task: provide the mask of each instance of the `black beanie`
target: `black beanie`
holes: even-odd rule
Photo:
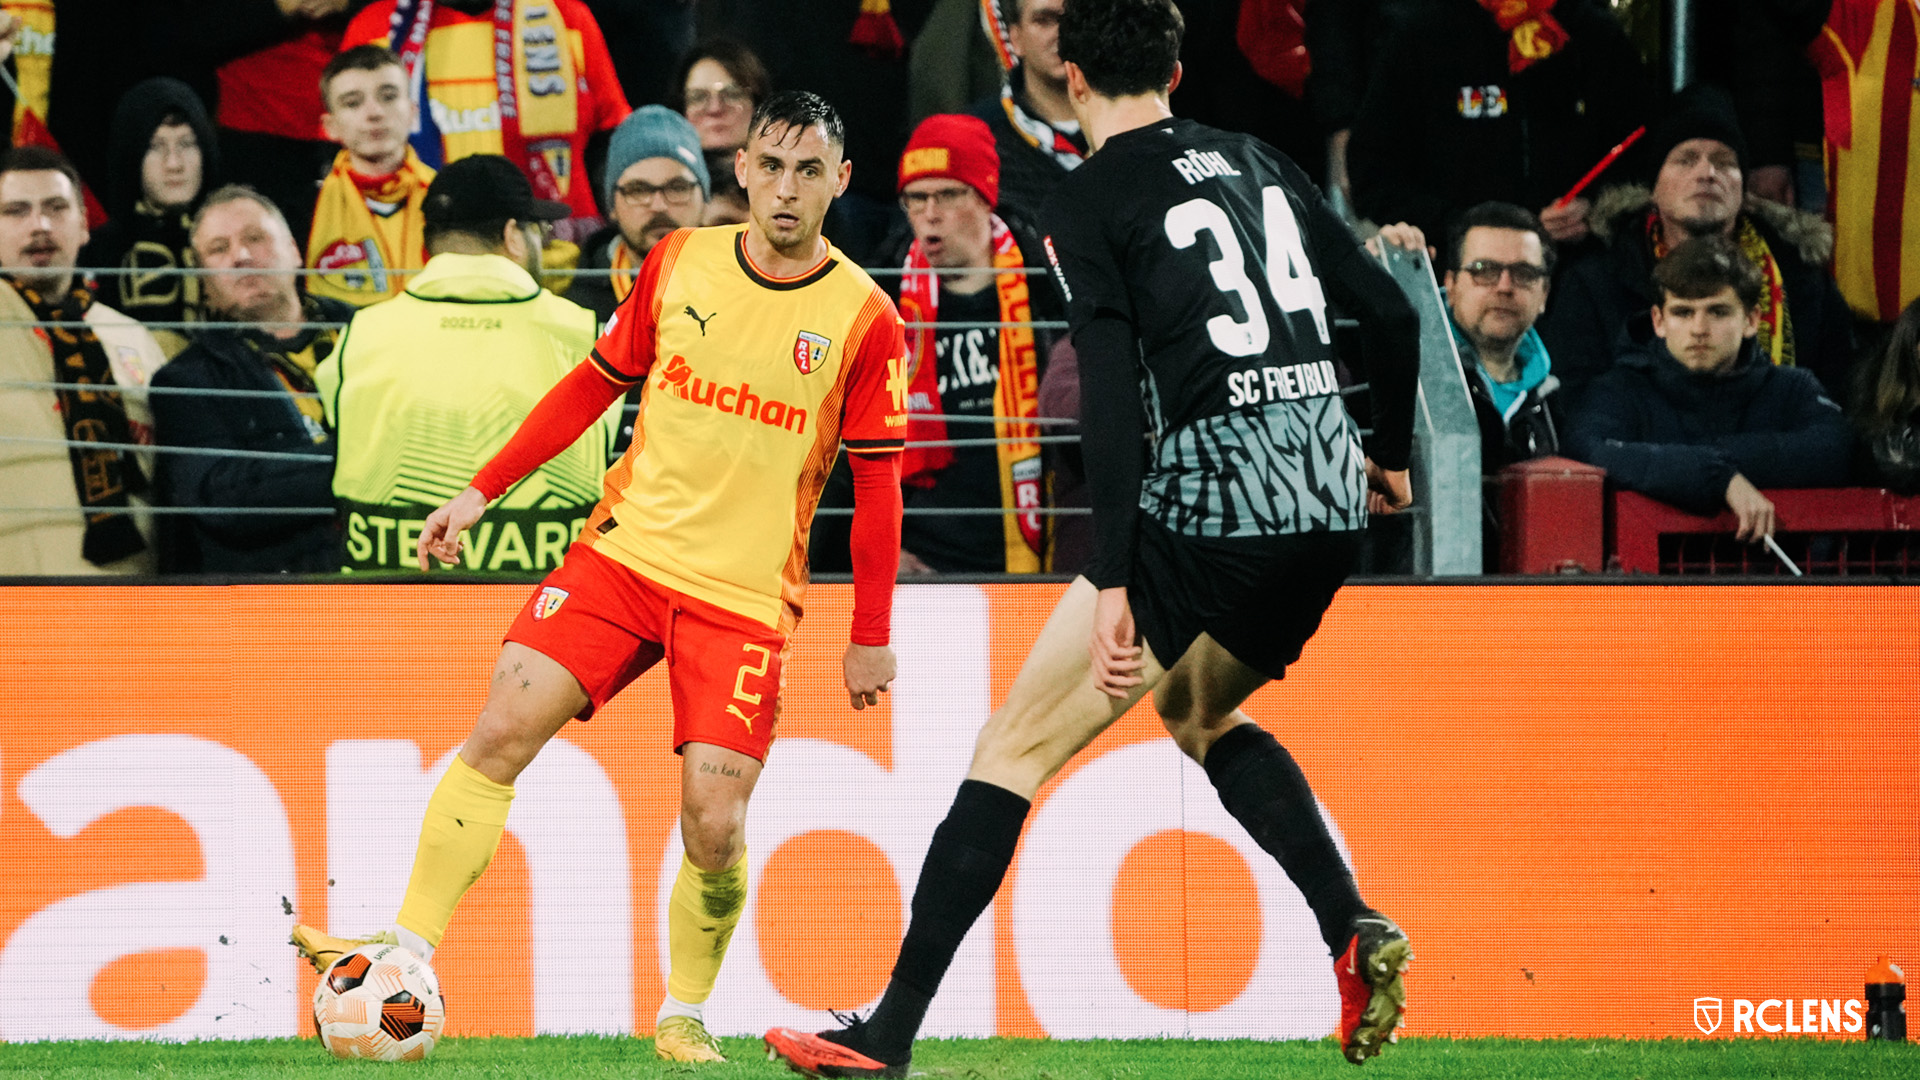
[[[1720,142],[1733,149],[1744,172],[1747,161],[1747,147],[1733,103],[1723,90],[1710,84],[1694,84],[1672,98],[1664,115],[1649,131],[1644,158],[1647,180],[1654,182],[1674,146],[1692,139],[1708,139]]]

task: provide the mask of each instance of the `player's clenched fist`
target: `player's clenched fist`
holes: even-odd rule
[[[486,510],[487,500],[477,488],[469,486],[453,499],[434,511],[425,521],[417,544],[417,554],[420,571],[427,572],[430,568],[429,556],[436,558],[445,566],[458,565],[461,548],[461,535],[481,518]]]
[[[878,695],[889,690],[896,673],[896,660],[890,646],[871,646],[849,643],[843,658],[843,672],[852,707],[857,711],[878,703]]]

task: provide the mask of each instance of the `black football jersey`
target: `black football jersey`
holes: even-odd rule
[[[1135,506],[1178,534],[1212,538],[1257,538],[1321,530],[1352,530],[1365,526],[1365,451],[1340,398],[1335,371],[1329,299],[1375,328],[1391,327],[1380,363],[1368,363],[1375,389],[1376,458],[1385,468],[1406,467],[1418,330],[1404,295],[1291,160],[1256,139],[1176,118],[1116,134],[1061,184],[1043,212],[1048,254],[1068,302],[1083,387],[1082,420],[1104,567],[1117,573],[1112,500],[1125,499],[1128,534]],[[1112,480],[1133,471],[1128,457],[1139,457],[1138,482]],[[1113,332],[1124,324],[1131,347]]]

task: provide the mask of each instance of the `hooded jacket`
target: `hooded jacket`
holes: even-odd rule
[[[1653,205],[1651,189],[1635,184],[1610,190],[1596,202],[1588,223],[1604,247],[1571,263],[1554,288],[1539,328],[1574,406],[1587,384],[1612,365],[1631,315],[1645,315],[1659,300],[1651,274],[1656,261],[1643,224]],[[1815,373],[1831,398],[1842,394],[1853,346],[1851,314],[1825,266],[1833,251],[1833,227],[1819,217],[1766,200],[1749,196],[1742,211],[1766,241],[1780,268],[1799,366]]]
[[[194,455],[164,455],[158,481],[164,502],[178,507],[331,507],[335,438],[305,418],[245,331],[206,330],[195,333],[192,345],[154,376],[155,387],[280,392],[277,398],[226,398],[157,393],[153,399],[158,440],[162,445],[304,454],[312,461],[261,460]],[[217,515],[197,514],[184,522],[169,522],[169,538],[163,546],[163,571],[218,573],[328,572],[339,569],[339,530],[332,516]],[[355,308],[330,298],[305,296],[302,318],[317,322],[347,322]],[[305,344],[300,337],[287,343],[257,337],[266,349]],[[307,330],[303,334],[338,334],[334,331]]]
[[[1847,481],[1852,436],[1841,410],[1809,372],[1766,363],[1752,338],[1746,341],[1734,368],[1724,375],[1695,375],[1670,354],[1663,339],[1636,335],[1609,371],[1594,379],[1575,406],[1566,440],[1570,457],[1607,469],[1609,480],[1620,489],[1638,492],[1693,513],[1710,515],[1726,507],[1726,488],[1737,473],[1761,489],[1839,486]],[[1642,315],[1635,328],[1650,331],[1650,318]]]
[[[105,205],[110,221],[95,231],[80,256],[81,266],[138,268],[146,273],[118,275],[102,283],[101,297],[125,313],[140,320],[175,322],[195,319],[200,309],[200,281],[168,271],[193,265],[189,240],[190,219],[201,198],[218,184],[220,157],[214,129],[199,98],[185,83],[165,77],[149,79],[133,87],[121,98],[109,133],[110,163]],[[141,168],[154,135],[169,114],[178,114],[193,132],[202,156],[201,186],[190,204],[164,211],[145,202]],[[156,335],[170,356],[186,345],[186,336],[178,329],[161,328]]]

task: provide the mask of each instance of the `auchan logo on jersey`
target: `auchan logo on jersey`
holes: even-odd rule
[[[684,400],[799,434],[805,435],[808,417],[807,410],[785,402],[762,398],[752,392],[749,383],[722,385],[694,376],[691,368],[683,356],[676,354],[671,357],[655,385],[656,392],[673,394]]]

